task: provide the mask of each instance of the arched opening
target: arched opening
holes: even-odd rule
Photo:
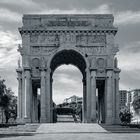
[[[82,75],[78,68],[70,64],[71,65],[62,65],[57,68],[54,72],[52,78],[53,78],[52,87],[52,99],[55,106],[56,112],[57,122],[82,122],[82,112],[83,94]],[[70,111],[72,111],[73,114],[70,114]],[[54,113],[53,115],[55,115]]]
[[[86,63],[82,55],[72,50],[65,50],[56,54],[53,58],[51,62],[50,68],[51,68],[51,94],[51,98],[53,109],[52,113],[53,117],[53,122],[60,122],[63,120],[70,121],[77,122],[82,122],[83,120],[84,114],[86,110],[86,90],[84,90],[85,86],[85,81],[86,73],[85,71],[86,67]],[[59,88],[57,87],[60,86]]]

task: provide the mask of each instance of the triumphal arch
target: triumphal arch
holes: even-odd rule
[[[118,116],[119,112],[119,76],[120,70],[117,64],[117,59],[115,56],[118,51],[118,46],[114,43],[114,38],[117,32],[117,28],[113,26],[114,19],[113,15],[108,14],[106,15],[24,15],[22,19],[23,25],[19,30],[22,38],[22,45],[19,45],[18,51],[19,51],[22,57],[22,66],[19,65],[17,69],[18,79],[18,114],[17,121],[27,123],[38,122],[39,117],[38,112],[40,108],[40,122],[47,123],[53,123],[53,109],[54,109],[52,97],[52,77],[53,73],[57,67],[63,64],[72,64],[79,68],[83,76],[83,96],[83,122],[91,123],[97,122],[97,117],[99,122],[109,124],[114,124],[119,122]],[[40,106],[38,106],[37,93],[37,88],[40,88]]]

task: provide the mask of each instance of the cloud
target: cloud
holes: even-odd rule
[[[10,1],[8,0],[1,0],[0,3],[0,7],[8,9],[12,12],[14,12],[20,14],[29,13],[33,11],[37,11],[41,9],[40,4],[35,2],[32,0],[19,0],[21,1],[15,0]]]
[[[12,45],[17,44],[20,42],[22,41],[20,41],[18,36],[9,31],[4,32],[6,31],[0,31],[0,37],[1,35],[0,39],[0,43],[1,47],[5,47],[3,48],[7,47],[5,48],[10,47],[12,48]]]
[[[19,13],[15,12],[13,12],[7,9],[1,8],[0,11],[1,15],[0,13],[0,21],[3,22],[19,22],[21,18],[21,15]]]
[[[12,34],[14,33],[8,32],[0,31],[0,37],[1,35],[0,42],[0,51],[1,49],[0,54],[0,68],[4,68],[3,67],[5,68],[11,66],[15,66],[15,61],[17,61],[18,52],[17,51],[17,44],[22,42],[21,41],[18,37],[19,36]]]
[[[134,89],[139,89],[140,87],[139,85],[140,81],[140,77],[139,79],[140,75],[140,72],[139,74],[140,68],[139,70],[135,70],[127,69],[128,70],[123,70],[120,74],[120,89],[127,89],[125,90]]]
[[[132,70],[136,71],[134,70],[139,69],[140,71],[140,64],[139,66],[140,58],[140,41],[136,41],[138,42],[132,42],[128,44],[127,44],[122,48],[118,54],[119,64],[119,65],[122,70]]]
[[[18,37],[18,36],[9,31],[4,32],[4,31],[1,30],[0,33],[1,38],[0,39],[0,76],[6,80],[6,84],[9,88],[10,86],[16,95],[17,95],[17,85],[16,72],[17,62],[19,55],[19,53],[17,51],[17,44],[20,43],[21,43],[21,41]]]
[[[137,42],[126,43],[123,48],[122,48],[118,54],[119,66],[120,70],[121,68],[120,79],[120,87],[121,89],[125,89],[127,90],[131,88],[132,89],[134,89],[139,88],[140,78],[140,73],[139,75],[140,67],[139,63],[140,61],[140,41],[135,41]]]
[[[53,78],[53,99],[57,104],[63,102],[64,99],[69,97],[73,95],[82,96],[80,97],[84,96],[82,94],[83,91],[82,78],[81,72],[74,66],[72,65],[63,65],[59,67],[58,67],[54,73]]]
[[[120,25],[136,24],[140,23],[140,11],[123,11],[116,13],[115,20],[115,24]]]
[[[38,13],[41,14],[107,14],[111,13],[109,6],[110,5],[104,4],[102,5],[101,5],[97,7],[92,9],[87,9],[89,10],[85,9],[80,9],[80,10],[74,7],[72,7],[69,9],[59,9],[61,8],[49,9],[42,10]]]

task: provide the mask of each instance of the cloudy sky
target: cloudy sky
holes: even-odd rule
[[[17,61],[19,57],[19,53],[17,51],[17,44],[22,42],[17,28],[22,26],[22,22],[21,22],[23,14],[58,14],[62,13],[69,14],[109,14],[113,14],[115,18],[115,26],[117,26],[119,30],[116,36],[116,41],[119,45],[120,51],[117,55],[119,60],[119,67],[121,68],[120,81],[120,89],[129,89],[140,88],[140,27],[140,0],[0,0],[0,76],[6,80],[7,87],[11,87],[13,91],[17,94],[17,85],[16,74],[15,70],[17,66]],[[69,96],[75,94],[82,96],[82,92],[81,73],[75,67],[71,66],[61,66],[55,71],[54,76],[54,82],[53,87],[54,94],[57,100],[57,101]]]

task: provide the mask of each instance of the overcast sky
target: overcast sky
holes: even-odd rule
[[[7,87],[11,87],[13,91],[17,94],[17,83],[16,74],[15,70],[17,66],[17,61],[19,57],[19,53],[17,51],[17,44],[21,42],[21,38],[18,32],[18,27],[22,27],[22,18],[23,14],[60,14],[58,13],[65,14],[109,14],[113,14],[115,18],[115,26],[117,26],[119,30],[116,36],[116,41],[119,45],[120,51],[117,55],[119,62],[119,66],[121,70],[120,79],[120,89],[129,89],[140,88],[140,27],[140,0],[0,0],[0,76],[6,80]],[[80,71],[76,68],[72,66],[61,66],[55,71],[54,76],[54,89],[53,89],[55,97],[60,101],[64,96],[64,98],[70,96],[74,94],[82,96],[82,90],[81,75]]]

